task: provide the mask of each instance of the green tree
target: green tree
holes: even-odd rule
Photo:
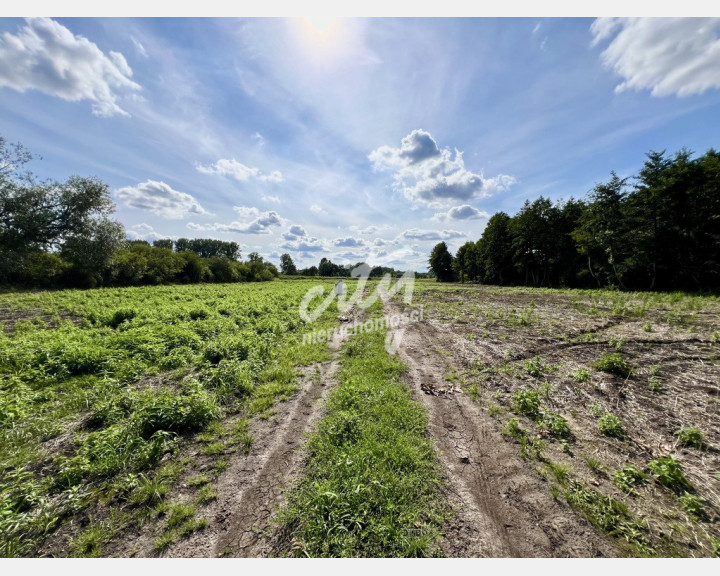
[[[453,280],[453,258],[449,251],[445,242],[439,242],[433,249],[430,256],[429,261],[430,268],[439,282],[449,282]]]
[[[297,269],[289,253],[285,253],[281,255],[280,259],[281,273],[285,275],[297,275]]]

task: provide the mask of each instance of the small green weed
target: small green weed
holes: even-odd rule
[[[623,359],[620,353],[615,353],[605,354],[596,362],[591,365],[597,370],[616,375],[627,379],[632,373],[632,369]]]
[[[697,428],[691,427],[683,427],[673,433],[677,436],[679,441],[682,445],[696,448],[702,450],[705,446],[704,433]]]
[[[615,484],[623,491],[629,494],[636,494],[634,488],[643,485],[647,483],[647,476],[635,466],[627,465],[616,471],[613,476]]]
[[[534,419],[538,418],[540,411],[540,403],[538,391],[525,391],[519,390],[513,396],[513,407],[515,411]]]
[[[678,494],[687,491],[691,491],[692,487],[685,477],[683,471],[680,461],[672,456],[668,456],[655,459],[648,462],[648,467],[659,483]]]
[[[621,420],[617,417],[607,411],[599,417],[598,426],[601,433],[605,435],[622,439],[625,437],[625,433],[623,429]]]

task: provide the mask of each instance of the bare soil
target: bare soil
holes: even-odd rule
[[[455,359],[452,351],[457,349],[454,334],[427,322],[413,324],[406,330],[398,353],[408,366],[407,381],[416,399],[424,404],[429,413],[430,425],[429,431],[436,442],[439,457],[446,471],[450,491],[448,496],[456,514],[445,530],[444,553],[451,557],[543,557],[566,556],[617,556],[615,545],[585,520],[575,515],[568,506],[553,499],[546,483],[502,436],[498,423],[444,377],[454,368]],[[396,304],[391,312],[400,312]]]

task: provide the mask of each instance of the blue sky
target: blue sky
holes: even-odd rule
[[[337,263],[367,262],[424,271],[431,246],[444,239],[453,251],[467,240],[478,240],[490,214],[502,210],[514,215],[526,199],[582,197],[613,170],[624,176],[637,172],[647,151],[687,147],[699,154],[720,145],[720,19],[570,19],[552,18],[184,19],[24,19],[0,18],[0,134],[43,157],[29,166],[39,176],[63,180],[73,174],[98,177],[108,183],[117,208],[115,216],[133,238],[212,237],[239,242],[245,255],[254,250],[275,262],[287,251],[301,268],[327,257]]]

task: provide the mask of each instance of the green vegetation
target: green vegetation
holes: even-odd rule
[[[705,446],[705,441],[703,432],[697,428],[691,427],[683,427],[673,433],[677,436],[680,443],[685,446],[693,447],[699,449],[703,449]]]
[[[692,487],[685,477],[681,463],[677,459],[671,456],[657,458],[648,462],[648,467],[653,475],[660,484],[679,494],[686,491],[692,491]]]
[[[294,366],[318,361],[328,356],[325,343],[302,345],[303,324],[297,317],[298,304],[312,282],[300,281],[291,283],[156,287],[5,294],[2,299],[6,317],[17,318],[19,323],[0,333],[0,551],[5,556],[34,555],[46,537],[72,519],[79,520],[97,505],[131,505],[127,512],[140,518],[164,500],[185,467],[177,460],[179,451],[189,442],[197,441],[214,460],[213,469],[219,474],[229,463],[219,456],[237,446],[247,452],[253,443],[244,417],[226,431],[219,421],[247,410],[260,399],[266,411],[280,398],[287,398],[296,388]],[[314,326],[330,327],[337,312],[333,305]],[[78,547],[90,555],[97,548],[85,543]],[[209,489],[201,493],[204,502],[212,497]]]
[[[638,175],[621,178],[613,172],[607,182],[597,184],[584,200],[571,199],[554,203],[544,196],[528,202],[512,217],[502,211],[492,215],[480,238],[461,245],[454,259],[444,244],[435,246],[430,259],[432,269],[440,280],[446,281],[454,279],[496,285],[595,287],[614,287],[626,290],[717,290],[720,286],[720,241],[713,226],[720,214],[717,196],[720,173],[720,152],[712,149],[696,158],[685,148],[672,155],[651,151]],[[643,308],[630,309],[621,305],[613,308],[613,314],[644,317]],[[643,329],[651,332],[652,326],[647,322]]]
[[[621,502],[597,491],[576,480],[569,480],[566,497],[569,504],[583,512],[592,523],[609,535],[621,538],[628,542],[642,555],[648,555],[654,553],[645,536],[647,528],[634,518],[626,506]]]
[[[629,494],[636,494],[634,488],[641,486],[647,483],[647,476],[635,466],[627,465],[616,471],[613,476],[615,484],[623,491]]]
[[[621,420],[616,416],[608,412],[606,412],[599,417],[598,424],[599,429],[602,434],[618,438],[625,438],[625,433],[623,429]]]
[[[617,375],[624,378],[628,378],[632,373],[631,367],[624,361],[620,353],[615,353],[605,354],[596,362],[591,365],[597,370]]]
[[[377,331],[354,336],[344,347],[338,387],[329,396],[327,413],[308,442],[309,460],[305,476],[290,494],[288,507],[281,516],[290,540],[295,541],[292,554],[329,557],[352,557],[424,556],[436,554],[440,528],[447,514],[440,492],[440,472],[431,441],[426,436],[427,417],[421,406],[413,401],[401,377],[404,367],[396,357],[389,356],[384,349],[384,332]]]
[[[518,390],[513,396],[513,408],[515,411],[528,417],[534,419],[538,418],[540,414],[540,401],[538,392],[533,390]]]

